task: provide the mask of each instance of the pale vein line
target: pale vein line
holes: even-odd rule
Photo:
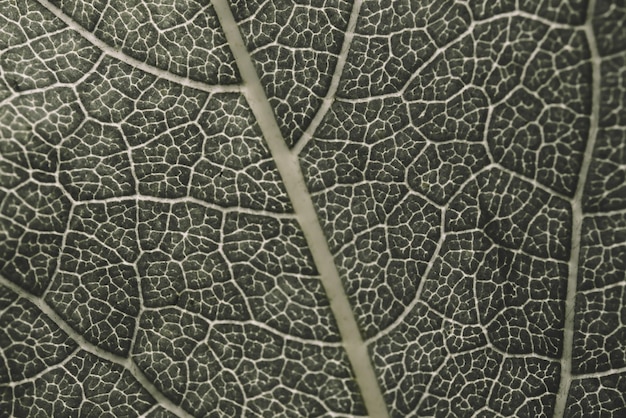
[[[464,32],[458,35],[442,46],[437,48],[431,55],[431,56],[416,68],[412,70],[413,74],[408,79],[400,90],[394,92],[369,96],[361,98],[342,98],[342,100],[351,103],[358,103],[397,97],[402,97],[412,84],[414,80],[421,76],[422,71],[435,61],[453,45],[460,42],[467,36],[471,36],[476,28],[497,21],[507,19],[512,19],[518,17],[524,18],[541,23],[547,26],[551,29],[565,29],[569,30],[578,28],[583,26],[575,26],[551,21],[542,17],[521,11],[517,10],[515,11],[498,14],[479,20],[473,20],[467,27]]]
[[[28,383],[35,383],[38,379],[42,378],[48,373],[56,369],[63,369],[67,370],[66,366],[81,349],[78,345],[72,352],[67,355],[67,357],[58,363],[51,365],[32,375],[30,377],[19,380],[14,380],[7,382],[0,383],[0,386],[7,386],[13,388]]]
[[[238,85],[212,85],[177,75],[157,67],[148,64],[132,57],[109,45],[102,41],[67,15],[60,9],[47,0],[37,0],[40,4],[65,23],[68,27],[76,32],[107,55],[157,77],[168,80],[183,86],[211,93],[234,92],[240,92],[242,86]]]
[[[581,294],[588,295],[596,293],[606,293],[608,291],[616,289],[620,290],[625,287],[626,281],[623,280],[621,281],[610,284],[597,287],[585,290],[579,290],[578,293]],[[614,244],[613,246],[606,246],[607,249],[614,247],[620,246],[620,247],[624,244],[622,243],[618,244]]]
[[[598,372],[591,372],[577,375],[574,377],[578,380],[583,379],[599,378],[618,375],[622,375],[626,374],[626,367],[616,368],[604,371]]]
[[[592,218],[603,217],[601,218],[609,217],[613,216],[626,215],[626,208],[616,208],[618,209],[613,209],[595,213],[590,213],[588,212],[585,216],[588,218]]]
[[[389,417],[385,403],[368,352],[361,335],[349,301],[342,285],[341,279],[334,262],[299,165],[298,157],[290,151],[281,133],[266,95],[228,4],[226,0],[212,0],[215,9],[244,81],[243,91],[255,116],[282,178],[319,272],[347,354],[350,361],[366,407],[372,417]]]
[[[72,339],[76,342],[81,349],[102,359],[106,360],[124,367],[161,406],[171,412],[183,418],[192,418],[193,416],[174,403],[163,394],[143,373],[129,357],[125,357],[108,352],[86,340],[83,336],[78,333],[46,303],[42,299],[31,294],[1,275],[0,276],[0,285],[4,286],[10,289],[20,297],[27,300],[34,305]]]
[[[421,278],[413,298],[409,304],[404,308],[402,313],[389,325],[367,340],[368,345],[374,343],[383,337],[389,334],[405,322],[408,315],[412,313],[418,303],[425,303],[421,299],[422,294],[424,289],[425,283],[439,258],[439,254],[447,236],[447,232],[445,228],[445,222],[449,206],[446,205],[442,211],[440,221],[440,236],[437,242],[436,247]],[[474,173],[461,184],[458,189],[447,201],[452,202],[458,195],[462,193],[467,185],[476,180],[479,176],[497,166],[494,164],[489,164],[478,171]]]
[[[295,155],[299,155],[302,150],[312,138],[317,128],[335,100],[341,77],[354,36],[357,23],[362,3],[362,0],[355,0],[353,6],[345,34],[344,39],[337,61],[328,91],[323,101],[311,122],[307,128],[303,133],[292,151]]]
[[[240,326],[242,327],[247,325],[257,327],[283,339],[307,345],[314,345],[320,347],[341,347],[341,342],[329,342],[295,336],[287,333],[256,319],[242,320],[228,320],[230,319],[213,320],[203,317],[202,319],[212,327],[216,326],[225,325]],[[174,309],[191,316],[197,315],[197,313],[180,306],[170,306],[169,308]],[[163,308],[157,307],[149,307],[144,309],[144,311],[153,311],[158,313]]]
[[[224,213],[243,213],[251,215],[269,217],[280,219],[294,219],[295,215],[291,213],[284,213],[276,212],[260,209],[255,209],[239,206],[224,206],[189,196],[172,198],[164,197],[159,197],[137,194],[132,195],[111,197],[99,199],[79,200],[74,201],[76,205],[120,203],[131,201],[136,201],[136,203],[148,202],[153,203],[160,203],[172,205],[177,204],[193,204]]]
[[[590,124],[588,139],[582,161],[577,187],[574,196],[571,201],[572,209],[571,253],[569,263],[569,273],[565,303],[563,349],[561,360],[561,376],[555,404],[554,417],[564,417],[566,413],[567,399],[572,379],[572,358],[574,334],[575,304],[577,289],[578,266],[580,254],[582,226],[584,218],[582,205],[585,186],[595,147],[599,126],[601,89],[601,58],[597,46],[593,28],[593,18],[596,4],[595,0],[591,0],[588,5],[586,22],[583,28],[587,38],[592,69],[592,86]]]

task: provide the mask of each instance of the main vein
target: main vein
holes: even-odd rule
[[[351,307],[320,224],[300,167],[297,156],[291,153],[281,133],[272,109],[242,38],[229,6],[226,0],[211,0],[215,9],[239,69],[244,82],[243,91],[255,116],[282,178],[287,191],[321,277],[322,282],[330,302],[330,306],[336,320],[341,337],[369,414],[375,417],[388,417],[385,403],[365,344],[362,338]]]
[[[214,85],[208,84],[175,74],[160,68],[156,67],[134,58],[107,44],[67,15],[60,9],[47,0],[38,0],[39,3],[58,18],[64,22],[68,27],[76,32],[107,55],[157,77],[188,87],[211,93],[230,92],[236,92],[240,91],[240,85]]]
[[[595,0],[589,0],[586,21],[583,27],[589,47],[592,70],[592,79],[590,125],[587,143],[582,160],[577,187],[574,196],[571,201],[572,209],[571,253],[568,267],[569,271],[565,303],[563,349],[561,360],[561,376],[555,404],[554,417],[564,417],[566,413],[567,399],[572,379],[572,359],[574,336],[575,314],[575,302],[577,291],[577,284],[581,242],[582,227],[584,218],[584,214],[582,206],[586,181],[592,159],[598,133],[600,110],[600,72],[601,58],[597,46],[593,26],[593,18],[595,10]]]
[[[4,277],[0,275],[0,285],[4,286],[10,289],[20,297],[26,299],[34,305],[72,339],[76,342],[81,349],[100,358],[122,366],[129,372],[156,401],[160,406],[182,418],[192,418],[192,416],[164,395],[145,375],[129,357],[125,357],[108,352],[88,341],[76,331],[62,318],[41,298],[33,295]]]

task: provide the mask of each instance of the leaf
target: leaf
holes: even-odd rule
[[[495,416],[620,416],[626,413],[626,113],[624,3],[593,1],[395,1],[353,0],[159,1],[0,0],[0,416]]]

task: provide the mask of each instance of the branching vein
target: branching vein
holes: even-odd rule
[[[246,48],[229,6],[226,0],[212,0],[215,9],[244,81],[243,91],[257,120],[280,173],[319,272],[343,341],[345,349],[351,363],[367,409],[371,416],[380,417],[387,417],[388,413],[366,346],[363,340],[329,248],[300,168],[297,156],[290,151],[283,137],[250,56]]]
[[[320,107],[309,125],[302,135],[298,142],[293,149],[294,155],[299,155],[302,150],[312,138],[317,128],[335,100],[336,95],[341,77],[355,33],[356,25],[363,0],[355,0],[353,6],[345,34],[344,39],[338,58],[328,91]]]
[[[114,58],[150,74],[184,86],[203,91],[212,93],[231,92],[236,92],[240,91],[240,85],[211,85],[185,77],[180,76],[138,60],[105,43],[68,16],[60,9],[47,0],[38,0],[40,4],[47,9],[66,24],[70,28],[78,33],[87,40],[106,54]]]
[[[162,407],[182,418],[192,418],[192,416],[165,396],[143,373],[130,358],[120,356],[109,352],[100,348],[88,341],[78,333],[66,322],[49,306],[40,298],[33,295],[26,291],[3,276],[0,276],[0,285],[4,286],[10,289],[21,297],[27,300],[33,304],[71,338],[76,342],[81,349],[100,358],[119,365],[125,368]]]
[[[590,126],[586,148],[584,153],[576,191],[571,201],[572,209],[572,235],[571,239],[572,247],[569,263],[569,275],[567,283],[567,290],[565,304],[563,348],[561,360],[561,374],[559,390],[557,394],[554,413],[555,418],[565,416],[567,399],[572,379],[572,357],[574,334],[575,312],[575,302],[577,291],[577,281],[581,242],[582,227],[584,215],[582,207],[585,185],[591,162],[598,132],[600,112],[600,72],[601,58],[597,47],[592,23],[595,9],[595,0],[591,0],[588,5],[587,18],[584,28],[590,52],[592,71],[592,88]]]

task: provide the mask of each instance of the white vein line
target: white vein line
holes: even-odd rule
[[[245,320],[211,320],[203,317],[201,318],[211,327],[223,325],[230,325],[243,327],[247,325],[259,328],[283,339],[307,345],[313,345],[321,347],[341,347],[341,342],[329,342],[295,336],[255,319]],[[197,313],[180,306],[169,306],[170,309],[174,309],[192,316],[197,315]],[[153,311],[158,313],[163,308],[157,307],[148,307],[143,309],[146,311]]]
[[[572,379],[572,359],[575,317],[575,302],[577,291],[578,266],[581,249],[581,237],[584,215],[582,206],[586,181],[592,160],[599,128],[601,89],[601,58],[597,46],[593,28],[593,18],[596,4],[595,0],[590,0],[588,5],[586,22],[583,27],[588,43],[592,69],[592,84],[590,125],[588,138],[582,161],[577,187],[574,196],[571,200],[572,212],[571,251],[568,268],[569,273],[565,303],[563,349],[561,360],[561,372],[560,381],[555,403],[554,417],[564,417],[566,413],[567,399]]]
[[[78,345],[67,357],[58,363],[48,366],[37,373],[27,378],[19,380],[15,380],[8,382],[1,383],[0,386],[7,386],[13,388],[22,385],[26,383],[34,383],[48,373],[56,369],[62,368],[68,370],[65,367],[81,349]]]
[[[299,155],[302,150],[312,138],[321,122],[335,100],[341,77],[354,36],[357,23],[362,3],[362,0],[355,0],[353,6],[345,34],[344,39],[337,61],[328,91],[323,101],[311,122],[294,147],[292,151],[295,155]]]
[[[437,242],[436,247],[420,280],[415,295],[409,304],[404,309],[402,313],[389,325],[367,340],[368,345],[376,343],[376,341],[389,334],[402,324],[403,324],[407,316],[413,312],[418,303],[424,303],[421,298],[426,281],[427,281],[431,271],[433,269],[440,257],[440,253],[446,238],[448,236],[445,231],[445,214],[441,216],[440,231],[440,236]]]
[[[626,215],[626,208],[617,208],[619,209],[605,210],[607,211],[597,212],[588,212],[584,215],[588,218],[594,218],[603,217],[601,218],[608,217],[622,215]]]
[[[193,204],[224,213],[243,213],[251,215],[269,217],[280,219],[293,219],[297,216],[291,213],[284,213],[276,212],[260,209],[255,209],[239,206],[224,206],[189,196],[172,198],[164,197],[159,197],[137,194],[98,199],[80,200],[73,200],[76,205],[104,204],[115,203],[121,203],[134,201],[138,204],[144,202],[170,204],[168,205],[181,204]]]
[[[47,0],[37,0],[40,4],[65,23],[68,27],[76,32],[107,55],[157,77],[168,80],[183,86],[211,93],[234,92],[240,92],[242,86],[238,85],[212,85],[174,74],[170,72],[148,64],[125,54],[102,41],[67,15],[60,9]]]
[[[154,404],[154,405],[150,407],[150,408],[140,415],[139,414],[138,418],[145,418],[149,416],[149,415],[157,410],[159,406],[158,404]],[[155,414],[156,416],[156,413]]]
[[[595,378],[599,378],[617,375],[621,375],[626,374],[626,367],[623,367],[615,369],[610,369],[605,371],[597,372],[593,372],[575,375],[574,378],[578,380]]]
[[[431,271],[440,257],[439,254],[448,235],[445,227],[447,212],[450,206],[446,205],[442,211],[440,221],[440,236],[437,242],[436,247],[421,278],[413,298],[409,304],[404,308],[402,313],[389,325],[367,340],[367,345],[372,344],[393,331],[404,322],[406,318],[414,309],[419,302],[424,303],[421,299],[425,284],[429,276]],[[466,186],[477,179],[479,176],[497,166],[491,163],[474,173],[461,184],[457,190],[447,201],[452,202],[456,197],[464,191]]]
[[[26,299],[34,305],[45,315],[51,320],[72,339],[76,342],[81,349],[102,359],[106,360],[124,367],[161,406],[171,412],[183,418],[192,418],[192,415],[188,413],[165,396],[143,373],[129,357],[125,357],[108,352],[86,340],[83,336],[78,333],[45,302],[42,299],[31,294],[1,275],[0,276],[0,285],[4,286],[10,289],[20,297]]]
[[[616,289],[620,289],[626,287],[626,280],[622,280],[617,282],[585,290],[579,290],[577,293],[587,295],[595,293],[604,293],[611,290]],[[624,244],[618,244],[620,247]]]
[[[344,289],[332,255],[330,251],[302,173],[297,156],[288,147],[281,133],[266,95],[228,4],[227,0],[211,0],[215,9],[244,82],[243,92],[255,116],[282,178],[318,270],[342,338],[343,344],[350,361],[366,407],[370,415],[376,417],[389,417],[385,403],[367,348],[362,338],[349,301]]]

